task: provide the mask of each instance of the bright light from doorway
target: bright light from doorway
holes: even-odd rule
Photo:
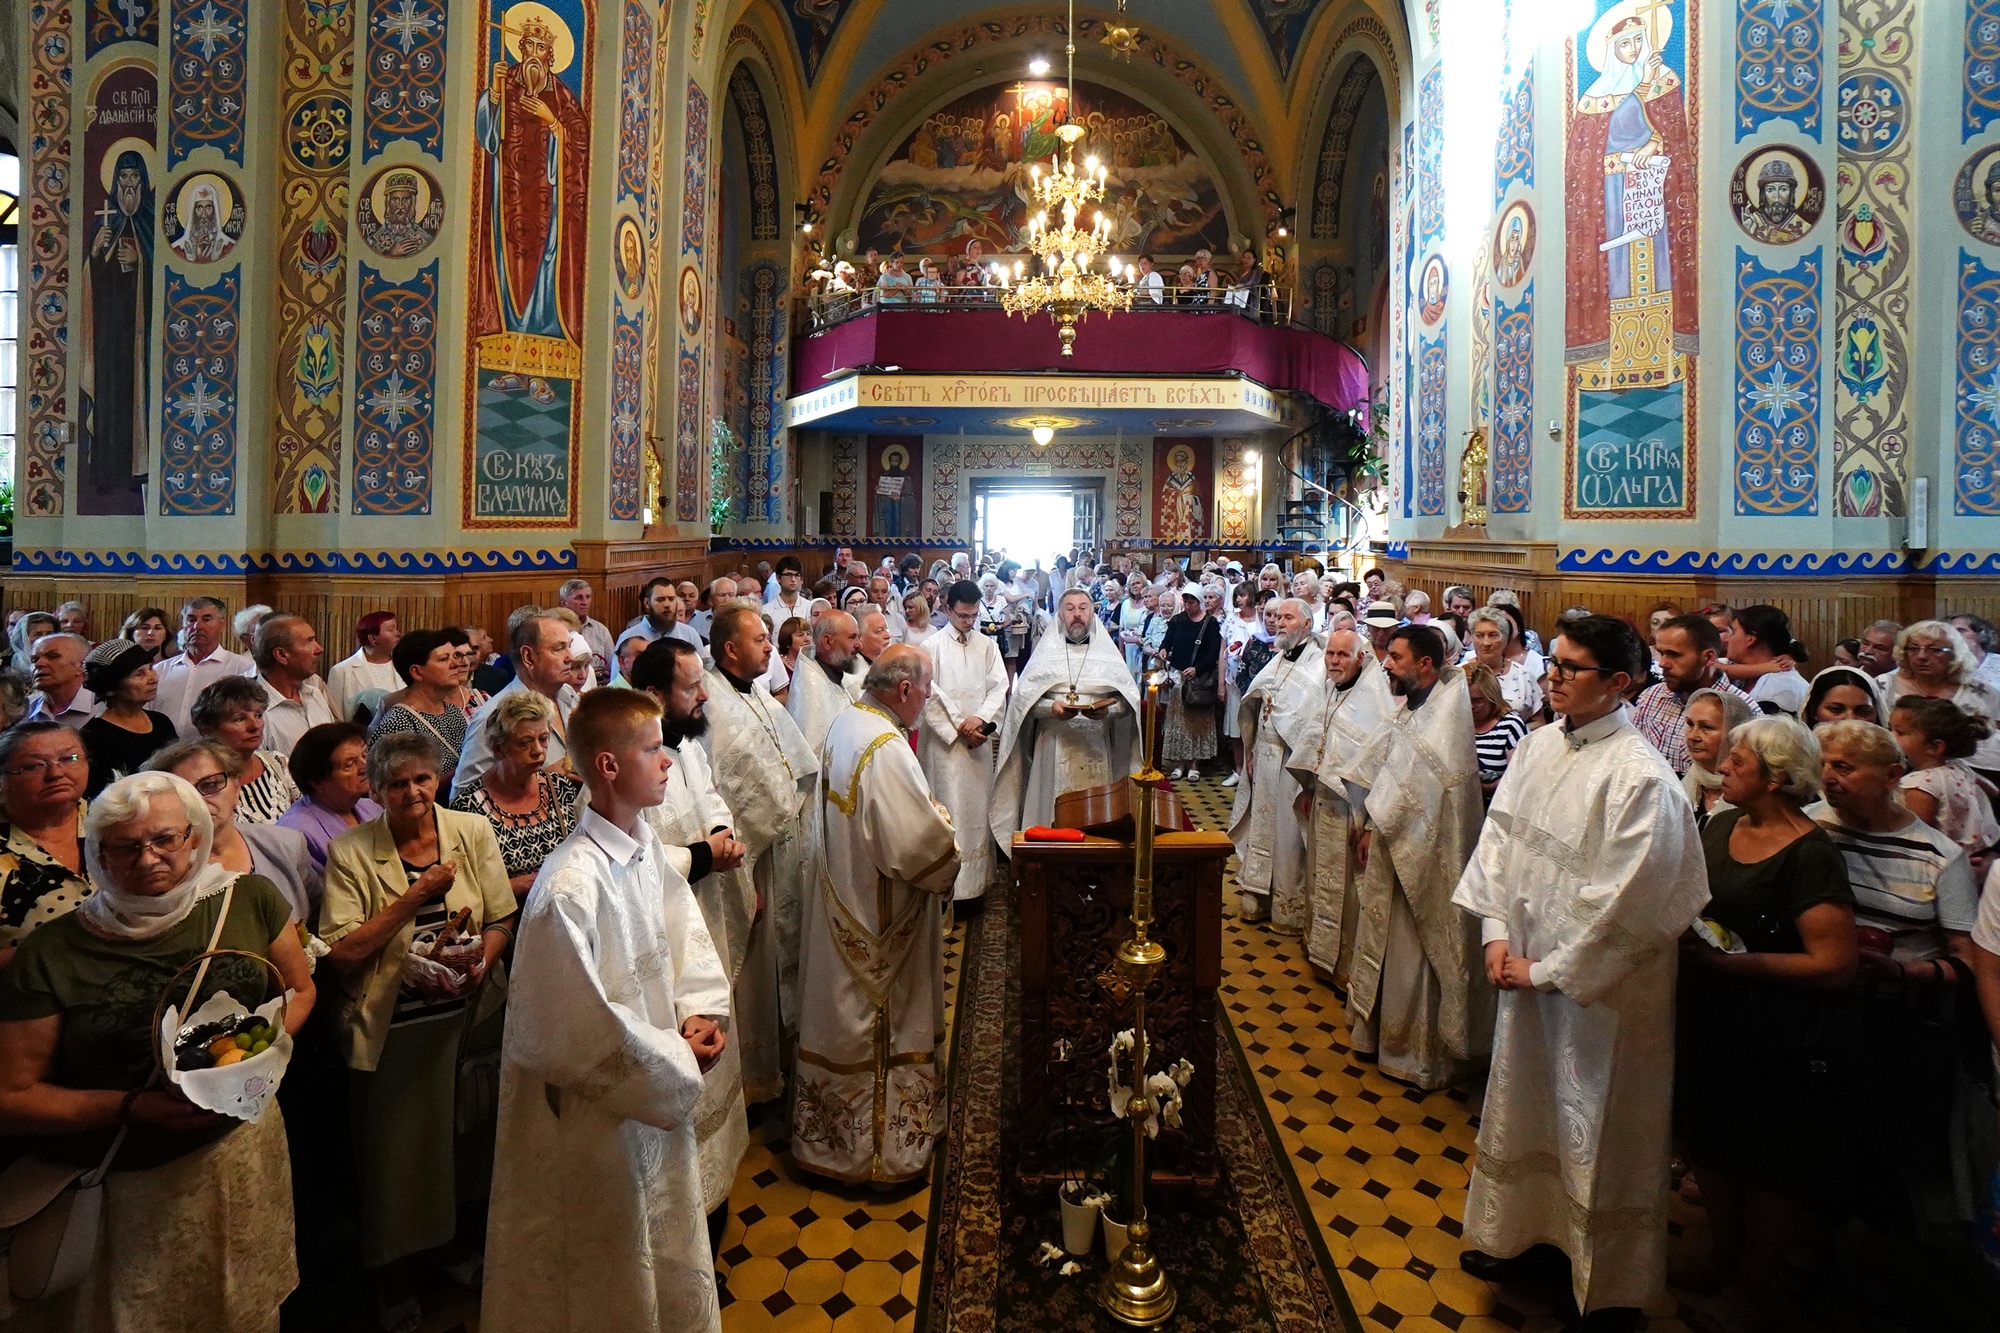
[[[989,550],[1004,550],[1008,556],[1024,565],[1039,563],[1044,570],[1051,568],[1056,555],[1069,555],[1074,543],[1074,516],[1070,491],[1065,490],[994,492],[986,497],[985,539]]]

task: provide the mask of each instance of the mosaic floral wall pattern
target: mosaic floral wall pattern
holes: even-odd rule
[[[180,272],[168,271],[164,304],[163,415],[160,514],[176,516],[222,516],[236,513],[240,266],[230,268],[209,288],[196,288]]]
[[[1963,110],[1961,141],[1968,141],[2000,118],[2000,0],[1966,0],[1962,90]]]
[[[169,77],[168,167],[177,166],[199,147],[213,147],[236,165],[243,165],[248,21],[247,0],[203,0],[202,6],[177,6],[171,23],[167,62]]]
[[[1968,251],[1960,250],[1957,290],[1957,312],[1953,506],[1956,515],[2000,517],[2000,272]]]
[[[1914,0],[1843,0],[1840,12],[1836,193],[1834,439],[1835,513],[1841,517],[1901,517],[1907,512],[1906,475],[1909,430],[1909,347],[1912,264],[1909,197],[1912,139],[1903,117],[1882,111],[1906,106],[1916,87],[1910,21]]]
[[[652,121],[653,23],[645,0],[628,0],[624,5],[621,38],[619,133],[617,196],[619,200],[644,200]]]
[[[362,159],[370,162],[391,143],[408,140],[433,159],[442,155],[447,13],[441,0],[368,0],[366,91]]]
[[[1821,400],[1821,311],[1822,247],[1814,247],[1786,271],[1770,270],[1747,250],[1737,249],[1735,393],[1735,512],[1742,515],[1812,515],[1818,513],[1819,421]]]
[[[1773,120],[1787,120],[1816,142],[1820,141],[1825,37],[1824,0],[1738,0],[1736,35],[1735,137],[1739,142]]]
[[[1443,516],[1445,512],[1446,429],[1446,350],[1443,338],[1420,337],[1417,358],[1416,514],[1420,517]]]
[[[614,317],[612,352],[610,484],[610,517],[616,520],[636,520],[642,517],[642,476],[643,422],[644,314],[629,313],[621,304]]]
[[[690,79],[686,89],[686,132],[683,161],[682,206],[677,292],[679,327],[675,464],[676,518],[683,522],[695,522],[705,514],[706,436],[701,359],[705,282],[703,267],[709,211],[709,101],[702,89]]]
[[[1523,289],[1516,304],[1501,303],[1495,329],[1495,404],[1492,452],[1492,511],[1502,513],[1527,513],[1532,508],[1532,436],[1534,424],[1533,356],[1534,348],[1534,285],[1531,280]]]
[[[363,262],[360,267],[356,346],[355,457],[354,512],[383,515],[429,514],[432,510],[436,413],[436,312],[439,264],[434,260],[405,282],[392,282]]]

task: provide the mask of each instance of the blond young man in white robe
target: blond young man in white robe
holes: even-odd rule
[[[709,729],[702,739],[718,789],[736,820],[735,833],[749,850],[737,872],[751,883],[757,909],[736,983],[735,1032],[743,1057],[745,1096],[751,1105],[776,1098],[785,1090],[785,1048],[797,1018],[797,980],[800,897],[817,878],[812,869],[812,845],[805,822],[819,764],[790,714],[772,698],[763,681],[771,653],[771,637],[759,610],[727,605],[711,622],[711,649],[715,665],[704,680]]]
[[[1005,706],[1008,684],[1004,662],[994,641],[977,630],[979,587],[969,582],[953,584],[945,595],[948,623],[921,646],[933,665],[932,688],[919,733],[918,758],[933,791],[950,812],[954,828],[960,831],[959,870],[953,893],[955,902],[976,904],[984,895],[995,863],[989,828],[995,778],[992,739]]]
[[[1290,750],[1283,737],[1299,732],[1301,720],[1323,702],[1324,656],[1312,635],[1309,607],[1297,598],[1272,601],[1266,611],[1275,636],[1275,654],[1246,689],[1239,710],[1239,730],[1243,740],[1246,770],[1236,791],[1228,832],[1239,853],[1239,916],[1246,921],[1270,920],[1273,930],[1301,935],[1308,921],[1307,872],[1303,823],[1293,816],[1302,786],[1289,770]]]
[[[1057,795],[1114,782],[1132,773],[1139,699],[1136,682],[1083,590],[1070,590],[1058,601],[1056,633],[1044,634],[1016,679],[1001,732],[990,828],[1001,851],[1011,854],[1013,836],[1021,829],[1051,823]]]
[[[946,1088],[938,1057],[944,1034],[943,938],[937,908],[951,894],[959,860],[950,816],[934,798],[907,739],[929,699],[931,662],[921,650],[900,645],[885,650],[870,669],[863,699],[837,718],[821,751],[824,776],[818,811],[827,872],[806,903],[801,989],[807,1000],[800,1017],[790,1144],[796,1161],[813,1172],[851,1183],[893,1184],[924,1173],[945,1120]]]
[[[1671,769],[1632,723],[1621,694],[1646,666],[1646,650],[1629,625],[1593,615],[1566,624],[1552,651],[1550,700],[1563,721],[1529,733],[1507,767],[1453,899],[1482,924],[1487,976],[1500,991],[1492,1060],[1465,1214],[1463,1268],[1481,1279],[1505,1283],[1543,1267],[1550,1246],[1567,1255],[1574,1299],[1594,1330],[1628,1330],[1664,1286],[1678,941],[1709,898],[1705,862],[1691,807]]]
[[[1317,974],[1343,992],[1348,988],[1359,909],[1360,865],[1353,845],[1360,832],[1365,792],[1352,783],[1354,761],[1384,724],[1396,704],[1386,676],[1365,639],[1351,627],[1329,632],[1324,660],[1326,674],[1322,706],[1317,713],[1301,711],[1283,737],[1288,749],[1287,764],[1303,789],[1298,808],[1307,833],[1307,863],[1310,868],[1308,923],[1305,938],[1308,959]]]
[[[486,1257],[482,1328],[503,1333],[604,1329],[713,1333],[722,1326],[706,1228],[694,1117],[705,1073],[728,1045],[721,1024],[730,1014],[728,982],[690,887],[670,866],[642,811],[663,799],[670,766],[656,703],[634,690],[602,690],[585,697],[570,719],[571,759],[590,790],[590,803],[570,837],[545,861],[520,920],[510,985],[513,1007],[503,1045],[499,1116]]]
[[[672,760],[663,802],[644,811],[647,821],[661,841],[668,864],[690,883],[732,988],[741,973],[755,916],[755,892],[747,878],[736,872],[747,849],[733,837],[733,816],[718,791],[699,738],[707,729],[705,675],[697,650],[677,639],[663,639],[648,647],[628,672],[629,685],[653,698],[663,709],[662,729]],[[731,1042],[704,1078],[703,1094],[695,1113],[704,1201],[713,1248],[727,1222],[727,1201],[749,1139],[740,1044]]]
[[[1477,838],[1483,813],[1468,685],[1462,669],[1447,665],[1456,654],[1435,628],[1413,625],[1394,630],[1382,666],[1399,704],[1355,762],[1355,782],[1366,788],[1363,868],[1347,1005],[1353,1050],[1376,1055],[1383,1074],[1432,1090],[1466,1081],[1490,1052],[1495,996],[1482,971],[1477,926],[1451,900]]]

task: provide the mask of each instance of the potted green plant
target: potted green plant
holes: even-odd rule
[[[15,486],[11,479],[0,480],[0,570],[10,568],[15,511]]]
[[[736,435],[723,419],[712,419],[710,440],[709,517],[713,535],[722,535],[725,525],[735,519],[735,500],[728,494],[731,469],[731,457],[737,447]]]

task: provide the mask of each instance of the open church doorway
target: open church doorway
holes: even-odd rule
[[[1086,478],[1067,480],[1020,480],[1009,478],[975,478],[972,485],[974,543],[976,552],[1014,560],[1024,566],[1051,569],[1057,555],[1075,559],[1080,551],[1096,549],[1103,504],[1103,480]]]

